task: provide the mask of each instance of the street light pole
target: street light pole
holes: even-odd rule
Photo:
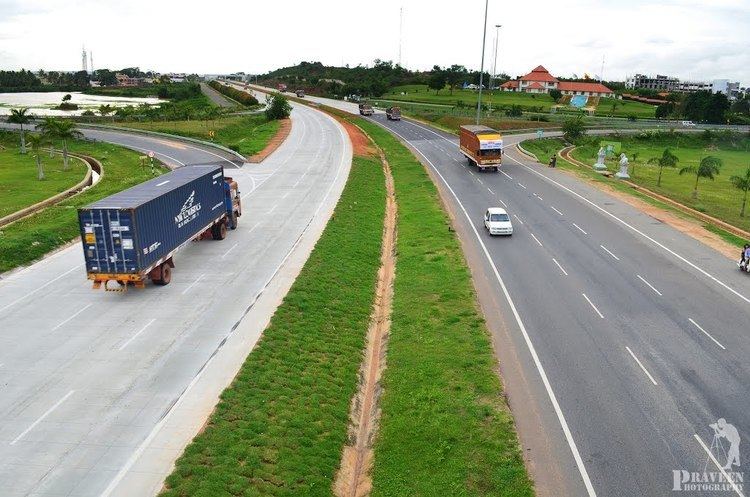
[[[498,49],[499,33],[499,28],[503,25],[496,24],[496,33],[495,42],[494,55],[493,70],[490,79],[489,87],[491,92],[491,96],[494,97],[493,80],[496,80],[496,69]],[[489,113],[491,113],[491,105],[492,99],[490,99],[489,104]]]
[[[485,9],[483,29],[483,34],[482,51],[480,71],[479,89],[478,98],[477,111],[476,124],[479,125],[481,116],[481,101],[483,81],[484,61],[485,50],[486,34],[486,29],[488,8],[488,4],[489,0],[486,0],[485,5]]]

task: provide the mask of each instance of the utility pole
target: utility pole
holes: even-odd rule
[[[491,92],[492,97],[494,97],[493,79],[496,80],[497,72],[496,74],[497,64],[498,45],[499,37],[499,28],[503,25],[495,24],[496,32],[494,52],[494,56],[493,69],[492,73],[490,77],[489,87]],[[492,99],[490,99],[489,104],[489,113],[491,113],[491,107]]]
[[[93,55],[93,51],[90,51],[89,54],[90,66],[90,70],[93,75],[94,72]]]
[[[87,65],[87,53],[85,49],[85,46],[82,46],[82,71],[88,72]]]
[[[399,36],[399,44],[398,61],[398,65],[402,67],[402,42],[403,20],[403,7],[401,7],[400,9],[400,13]]]
[[[605,57],[603,54],[602,58],[602,62],[600,74],[600,83],[603,83],[604,78],[603,77],[604,71]]]
[[[481,101],[483,81],[484,61],[485,50],[486,34],[486,30],[488,7],[488,0],[486,0],[485,5],[485,9],[483,29],[483,34],[482,51],[480,71],[479,89],[478,98],[477,111],[476,124],[479,125],[481,116]]]

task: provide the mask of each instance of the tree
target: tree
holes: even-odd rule
[[[69,167],[68,144],[68,140],[83,138],[82,133],[76,129],[76,122],[68,120],[60,120],[52,118],[45,118],[45,120],[38,126],[44,136],[52,140],[58,139],[62,141],[63,161],[63,169],[67,171]]]
[[[446,79],[450,89],[451,95],[453,94],[453,91],[457,86],[465,81],[468,75],[467,69],[462,65],[455,64],[445,70]]]
[[[585,134],[585,128],[583,120],[579,117],[575,117],[566,120],[563,124],[562,129],[564,138],[569,142],[573,142]]]
[[[674,111],[675,107],[674,103],[668,102],[658,105],[655,111],[655,116],[657,119],[661,119],[669,117]]]
[[[45,177],[43,168],[41,160],[41,156],[42,148],[45,143],[44,135],[32,133],[28,137],[28,142],[36,161],[38,174],[38,180],[43,180]]]
[[[101,116],[105,117],[109,114],[115,112],[115,108],[113,107],[109,104],[103,104],[99,106],[98,110]],[[114,121],[114,116],[113,119]]]
[[[11,109],[11,113],[6,120],[10,123],[17,124],[20,126],[20,136],[21,144],[20,153],[25,155],[27,151],[26,149],[25,136],[24,125],[30,123],[31,117],[28,113],[29,108],[19,108],[17,109]]]
[[[669,148],[665,148],[661,157],[655,157],[648,160],[648,164],[657,164],[659,167],[659,172],[657,182],[657,186],[660,186],[662,176],[662,172],[664,167],[676,167],[677,163],[679,162],[679,158],[673,154]]]
[[[551,89],[549,92],[550,97],[556,102],[558,102],[562,96],[562,92],[560,90],[556,89]]]
[[[63,96],[62,99],[63,102],[67,102],[71,100],[72,98],[71,94],[67,94]]]
[[[705,178],[713,180],[715,176],[719,174],[722,165],[722,161],[720,158],[713,156],[707,156],[702,158],[698,166],[687,166],[680,169],[679,174],[695,174],[696,178],[694,188],[692,195],[694,199],[698,197],[698,182],[700,178]]]
[[[266,118],[269,120],[274,120],[283,119],[289,117],[291,110],[291,106],[285,97],[281,93],[276,93],[272,98],[265,112]]]
[[[730,108],[730,102],[725,94],[716,92],[710,97],[706,111],[705,120],[710,123],[719,124],[726,124],[726,115]]]
[[[434,65],[432,71],[432,72],[428,80],[428,85],[429,89],[435,90],[437,95],[439,91],[445,87],[446,83],[446,74],[444,70],[439,67],[440,66]]]
[[[734,187],[742,191],[743,195],[742,205],[740,215],[742,217],[744,217],[745,211],[748,192],[750,189],[750,166],[748,166],[742,176],[734,175],[730,177],[730,181]]]

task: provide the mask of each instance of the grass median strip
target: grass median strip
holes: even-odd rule
[[[382,167],[379,158],[355,157],[347,183],[334,214],[300,274],[232,384],[225,392],[205,428],[186,449],[166,483],[162,496],[225,495],[261,496],[329,496],[332,492],[332,481],[340,462],[341,450],[346,441],[350,402],[357,388],[357,377],[373,302],[380,260],[385,202],[385,187]]]
[[[375,445],[372,496],[528,496],[534,493],[522,459],[512,416],[504,399],[489,335],[478,309],[470,275],[457,238],[447,229],[449,221],[440,204],[437,190],[423,167],[406,148],[385,130],[367,121],[355,119],[383,150],[393,172],[398,208],[397,260],[392,319],[388,349],[388,366],[384,373],[380,426]]]
[[[77,215],[77,208],[142,182],[152,177],[150,169],[141,167],[138,153],[113,145],[80,141],[74,141],[68,145],[71,151],[89,155],[101,161],[104,169],[104,174],[97,185],[79,194],[5,227],[0,230],[0,273],[31,262],[60,246],[80,236]],[[0,143],[6,144],[9,148],[15,144],[18,137],[16,133],[2,132],[0,136]],[[61,161],[59,156],[43,156],[43,163],[48,167]],[[77,170],[82,179],[83,168],[77,160],[71,160],[72,169]],[[164,171],[159,168],[158,173]],[[85,277],[82,270],[81,277]]]

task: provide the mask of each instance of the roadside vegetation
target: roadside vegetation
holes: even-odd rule
[[[122,127],[146,130],[183,136],[214,142],[227,147],[246,156],[252,155],[262,150],[275,135],[281,124],[278,120],[268,120],[265,115],[232,116],[222,117],[217,114],[209,118],[198,120],[160,121],[134,122],[120,123]]]
[[[245,106],[252,107],[259,105],[258,101],[254,96],[249,93],[221,83],[215,80],[213,80],[208,83],[209,86],[223,95]]]
[[[53,196],[75,185],[83,179],[86,171],[85,167],[81,162],[74,160],[70,162],[70,169],[63,169],[62,159],[59,154],[50,155],[46,149],[41,150],[45,178],[43,181],[38,181],[38,172],[34,154],[30,151],[26,154],[19,154],[18,147],[18,135],[3,133],[0,137],[0,145],[6,148],[0,148],[0,196],[3,200],[0,204],[0,218]]]
[[[347,434],[350,401],[357,389],[357,376],[374,297],[380,255],[385,203],[385,182],[379,158],[355,156],[347,183],[333,215],[307,262],[255,347],[231,385],[223,393],[220,401],[203,430],[186,449],[178,461],[161,495],[165,497],[210,495],[281,496],[329,496]]]
[[[117,146],[76,140],[72,140],[68,144],[70,151],[90,155],[101,161],[104,168],[104,175],[96,186],[33,215],[0,229],[0,272],[7,271],[21,265],[27,264],[80,236],[77,215],[77,208],[151,178],[152,174],[150,168],[141,167],[139,154]],[[58,154],[51,158],[42,155],[42,160],[46,167],[45,171],[47,179],[43,181],[32,180],[22,189],[13,190],[13,198],[27,188],[35,188],[37,184],[45,185],[55,177],[57,169],[62,169],[62,160]],[[20,139],[17,133],[0,132],[0,142],[10,150],[17,149]],[[75,161],[71,161],[71,167],[65,174],[74,174],[79,181],[82,176],[82,171]],[[29,164],[20,164],[33,178],[35,167]],[[0,191],[4,191],[6,187],[4,180],[0,179]],[[160,174],[165,170],[158,168],[156,172]]]

